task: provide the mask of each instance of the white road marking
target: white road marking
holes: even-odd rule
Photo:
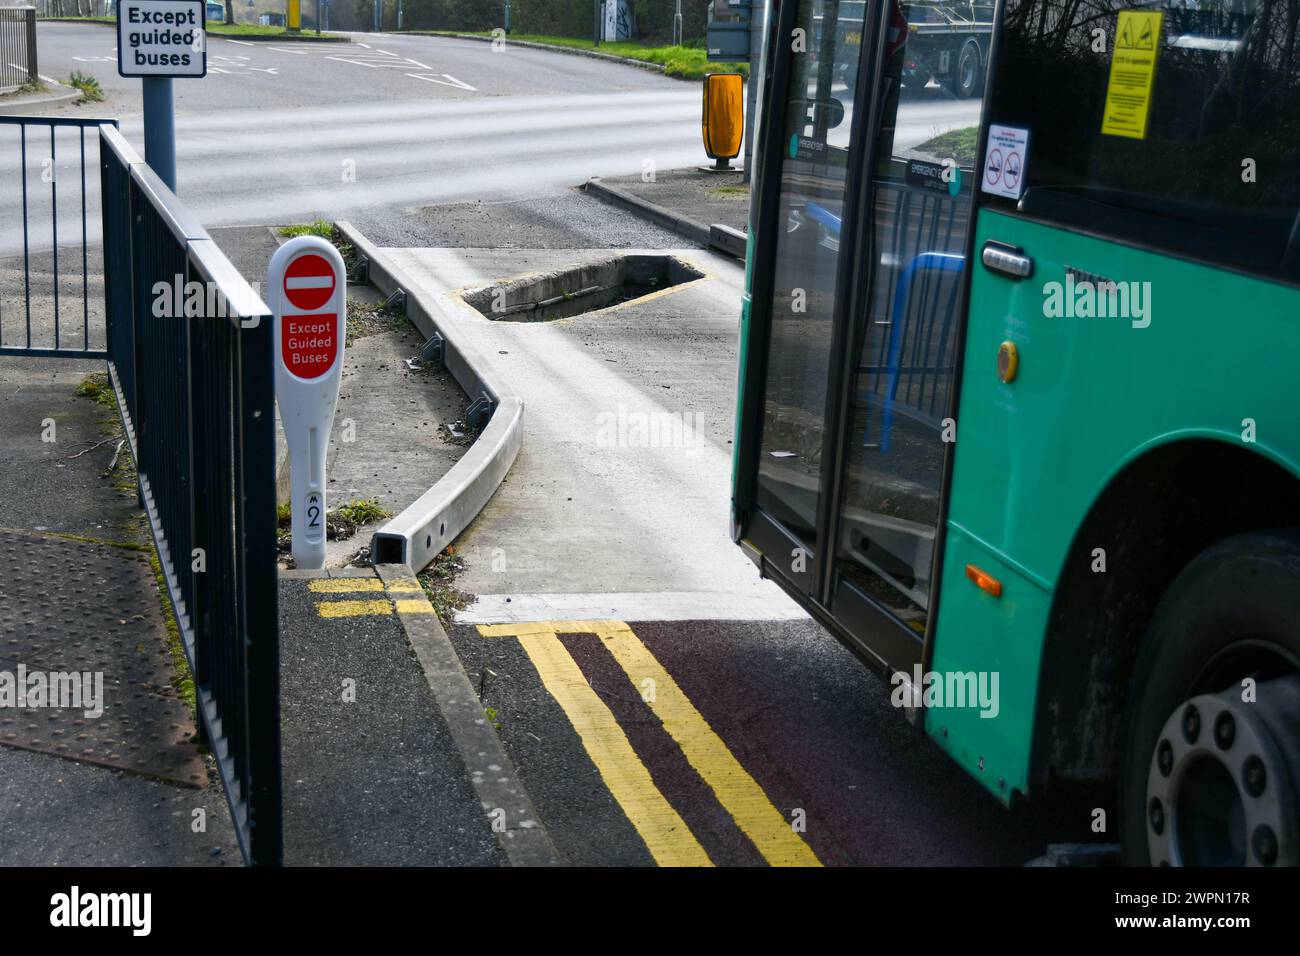
[[[438,78],[439,75],[427,74],[420,74],[408,73],[407,76],[418,79],[424,80],[430,82],[462,89],[469,91],[477,92],[477,89],[447,74],[440,74],[442,78]]]
[[[250,70],[254,71],[263,72],[275,76],[279,76],[278,68],[265,68],[249,67]]]
[[[227,42],[247,46],[254,46],[255,44],[251,42],[247,41],[241,41],[230,39],[228,39]]]
[[[364,43],[358,43],[358,45],[367,49],[371,49],[369,45]]]
[[[600,620],[613,619],[633,621],[722,620],[805,620],[809,615],[783,594],[711,592],[648,592],[632,593],[479,595],[471,606],[455,614],[456,623],[468,624],[539,622],[558,620]]]
[[[305,51],[295,50],[285,48],[271,47],[267,47],[267,49],[283,53],[295,55],[306,56],[309,54]]]

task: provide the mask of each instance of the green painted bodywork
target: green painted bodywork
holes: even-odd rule
[[[1018,246],[1035,261],[1033,277],[1018,281],[974,263],[940,602],[930,669],[939,673],[998,670],[1002,704],[996,718],[982,718],[977,708],[931,708],[924,713],[926,732],[1002,800],[1027,790],[1040,660],[1054,590],[1073,539],[1090,508],[1117,473],[1147,452],[1177,439],[1206,438],[1237,444],[1300,474],[1300,423],[1295,408],[1296,358],[1300,353],[1300,290],[984,210],[977,216],[976,258],[987,240]],[[1130,317],[1047,317],[1044,308],[1046,283],[1064,283],[1066,265],[1117,282],[1149,283],[1149,326],[1137,328]],[[999,381],[996,354],[1004,339],[1017,344],[1020,373],[1010,384]],[[965,578],[968,562],[1002,579],[1003,596],[995,599]],[[1255,422],[1255,443],[1243,443],[1246,418]]]

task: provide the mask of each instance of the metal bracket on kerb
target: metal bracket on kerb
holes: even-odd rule
[[[425,362],[434,361],[445,367],[445,341],[442,335],[435,331],[421,349],[421,357]]]
[[[369,268],[370,260],[365,256],[358,253],[356,261],[351,269],[347,280],[349,284],[356,285],[365,285],[369,283]]]
[[[399,287],[392,292],[387,298],[384,303],[384,311],[391,314],[396,313],[406,316],[406,306],[407,296],[405,291]]]
[[[484,391],[480,397],[470,404],[466,410],[466,423],[479,432],[486,426],[495,409],[495,403]]]

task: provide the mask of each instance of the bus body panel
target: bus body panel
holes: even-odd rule
[[[981,718],[977,709],[934,708],[926,712],[926,731],[1003,801],[1027,787],[1040,659],[1051,607],[1051,594],[1080,527],[1109,482],[1131,462],[1151,449],[1189,437],[1216,438],[1268,457],[1294,475],[1300,474],[1300,435],[1294,427],[1294,397],[1283,394],[1277,383],[1293,379],[1294,356],[1300,353],[1300,289],[985,210],[976,219],[975,257],[989,240],[1019,248],[1035,262],[1033,276],[1019,281],[974,265],[940,603],[930,669],[938,673],[998,670],[1003,705],[995,718]],[[1129,291],[1128,304],[1107,298],[1107,316],[1087,315],[1085,282],[1112,281]],[[1019,349],[1019,371],[1010,384],[999,380],[995,356],[1005,340]],[[970,563],[1002,580],[1003,597],[994,599],[965,577]]]

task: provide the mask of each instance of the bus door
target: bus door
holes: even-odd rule
[[[959,95],[909,54],[908,11],[924,4],[851,0],[784,0],[770,43],[775,65],[756,205],[759,227],[752,310],[768,319],[751,514],[742,532],[782,581],[869,661],[908,673],[920,659],[932,601],[931,586],[940,518],[940,489],[952,440],[950,425],[970,210],[972,170],[982,102]],[[987,63],[988,25],[982,33],[953,37],[952,43],[974,43]]]
[[[755,269],[769,282],[754,308],[771,314],[753,499],[762,517],[746,532],[789,586],[816,600],[816,570],[825,545],[818,532],[826,406],[837,312],[842,309],[839,284],[848,246],[842,227],[852,184],[850,172],[859,162],[850,132],[861,122],[859,100],[853,93],[865,45],[862,0],[790,0],[774,5],[771,57],[785,73],[765,108],[778,141],[766,153],[771,162],[762,170],[760,190],[771,198],[760,235],[764,246]]]
[[[940,535],[944,479],[956,436],[954,411],[972,202],[973,175],[983,98],[964,98],[926,73],[908,46],[916,37],[899,13],[917,14],[915,5],[894,8],[870,82],[879,92],[878,120],[868,132],[871,159],[863,173],[861,254],[847,330],[836,441],[838,478],[829,495],[833,556],[825,570],[831,612],[852,635],[861,635],[874,655],[905,674],[920,660],[935,597],[933,578]],[[953,39],[978,48],[986,64],[988,32]]]

